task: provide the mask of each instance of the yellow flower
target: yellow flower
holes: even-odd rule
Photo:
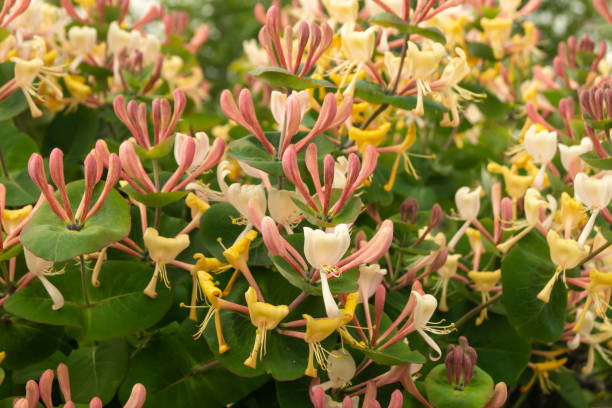
[[[193,193],[190,192],[186,197],[185,200],[186,205],[191,209],[191,215],[192,219],[199,219],[211,206],[203,200],[199,198]]]
[[[560,237],[558,233],[551,229],[547,235],[547,241],[549,246],[551,259],[557,267],[554,274],[542,290],[538,293],[537,298],[546,303],[549,301],[551,292],[558,277],[561,273],[565,283],[565,273],[566,269],[570,269],[579,265],[581,261],[588,255],[590,247],[585,246],[582,250],[577,241]]]
[[[568,233],[575,229],[582,227],[587,222],[588,218],[582,205],[582,204],[565,192],[563,192],[561,196],[561,207],[556,216],[562,225],[565,232]]]
[[[143,292],[148,296],[154,298],[157,296],[156,289],[157,282],[160,275],[168,288],[170,284],[165,269],[166,263],[173,261],[180,253],[188,247],[190,243],[188,234],[180,234],[173,238],[161,237],[156,229],[148,227],[143,236],[145,246],[147,249],[150,257],[155,263],[155,268],[153,276],[151,280]]]
[[[494,271],[470,271],[468,274],[469,278],[475,283],[475,288],[481,292],[482,302],[484,304],[490,299],[490,292],[495,285],[497,284],[501,277],[501,270],[498,269]],[[486,307],[481,310],[480,316],[476,320],[476,326],[480,325],[488,317],[487,309]]]
[[[196,273],[200,288],[204,294],[207,305],[209,309],[202,323],[198,326],[198,330],[194,336],[197,339],[202,335],[208,324],[214,315],[216,332],[219,345],[219,353],[222,354],[228,351],[230,347],[227,344],[223,335],[219,310],[219,300],[222,296],[222,291],[215,286],[212,276],[204,271],[200,270]]]
[[[537,377],[541,387],[544,393],[549,393],[555,385],[551,381],[549,377],[549,372],[557,370],[561,367],[567,362],[567,358],[562,358],[558,360],[553,360],[537,363],[529,363],[529,366],[533,369],[534,373],[527,385],[521,387],[521,392],[525,392],[530,389],[534,382]]]
[[[75,75],[66,74],[63,78],[66,86],[72,96],[78,101],[84,101],[88,95],[92,93],[91,87],[85,84],[85,78],[81,76]]]
[[[497,59],[501,59],[504,55],[503,45],[508,39],[510,35],[512,27],[512,19],[508,18],[501,18],[497,17],[492,19],[487,18],[483,18],[480,20],[484,33],[485,38],[490,42],[494,55]]]
[[[391,127],[391,122],[385,122],[376,128],[368,130],[369,129],[360,129],[352,126],[349,130],[349,138],[355,141],[357,147],[360,152],[364,152],[366,147],[370,145],[375,147],[379,145],[384,139],[387,135]]]
[[[584,306],[573,330],[574,332],[579,333],[585,317],[592,303],[594,303],[594,308],[597,315],[607,321],[607,317],[606,312],[609,307],[610,295],[610,290],[612,287],[612,273],[600,272],[594,269],[589,272],[589,275],[591,280],[586,288],[588,293]]]
[[[359,301],[359,292],[356,292],[348,294],[344,309],[340,310],[340,316],[331,318],[320,318],[316,319],[306,313],[301,316],[306,320],[306,331],[304,339],[308,344],[309,350],[308,365],[305,374],[312,377],[317,377],[317,371],[314,366],[314,359],[316,358],[317,362],[321,368],[326,369],[327,359],[326,352],[320,343],[335,331],[340,329],[346,324],[352,321],[355,309]],[[349,332],[341,333],[343,337],[347,336]]]
[[[255,369],[258,353],[261,357],[266,354],[266,337],[267,331],[275,329],[278,325],[289,313],[289,308],[285,305],[280,305],[276,306],[268,303],[258,301],[256,291],[250,286],[245,295],[246,301],[248,306],[250,318],[253,325],[257,328],[256,333],[255,342],[251,353],[248,358],[244,361],[244,365],[248,366]]]
[[[535,174],[531,174],[528,168],[530,164],[518,163],[520,164],[515,164],[510,168],[500,165],[494,162],[492,162],[487,165],[487,171],[500,174],[503,176],[505,184],[505,190],[513,200],[515,202],[522,198],[527,190],[531,185],[535,177]],[[528,174],[524,175],[519,174],[519,169],[526,169]]]
[[[19,209],[12,210],[8,209],[4,209],[1,214],[1,218],[2,226],[7,234],[11,234],[28,216],[32,210],[32,205],[27,205]]]

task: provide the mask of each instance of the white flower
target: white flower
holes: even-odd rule
[[[72,26],[68,32],[68,37],[69,41],[73,48],[76,53],[84,55],[88,54],[92,49],[95,45],[97,40],[97,32],[95,28],[85,26],[81,27],[77,26]]]
[[[266,205],[266,199],[265,190],[262,184],[254,185],[245,185],[237,183],[234,183],[227,188],[226,197],[229,203],[237,209],[243,217],[248,217],[248,203],[253,197],[260,208],[261,213],[265,213]]]
[[[545,129],[538,130],[538,125],[532,125],[525,134],[524,139],[524,145],[527,152],[532,158],[535,163],[544,165],[550,162],[553,158],[556,152],[557,144],[557,133],[553,131],[549,131]]]
[[[574,184],[575,198],[590,209],[595,209],[600,210],[606,207],[612,198],[612,174],[608,174],[601,178],[589,177],[584,173],[578,173],[574,180]]]
[[[121,29],[115,20],[109,26],[107,38],[107,44],[109,52],[113,54],[120,52],[124,49],[126,49],[128,53],[138,48],[141,42],[140,34],[136,31],[129,32]]]
[[[377,27],[373,26],[364,31],[355,31],[355,22],[348,22],[342,26],[341,30],[342,50],[347,58],[349,60],[354,63],[364,63],[370,61],[374,50],[375,42],[375,34]]]
[[[64,300],[63,296],[59,290],[46,278],[45,274],[49,273],[53,268],[53,262],[38,257],[24,247],[24,255],[27,267],[29,271],[38,277],[51,298],[53,302],[52,309],[57,310],[64,306]]]
[[[456,206],[460,216],[462,219],[470,221],[476,219],[478,215],[480,207],[480,199],[481,187],[479,186],[471,192],[469,188],[465,186],[456,191],[455,198]]]
[[[141,42],[139,49],[143,54],[143,61],[144,65],[148,65],[153,64],[156,60],[160,52],[161,48],[161,43],[159,39],[154,35],[148,34]]]
[[[299,223],[302,213],[299,207],[295,204],[294,199],[300,199],[300,197],[295,191],[279,190],[272,188],[268,193],[268,207],[270,215],[277,223],[281,224],[287,228],[291,228],[291,225]]]
[[[437,352],[438,356],[441,356],[441,349],[429,335],[424,331],[428,331],[439,334],[444,334],[448,332],[447,328],[434,326],[428,324],[436,309],[438,304],[437,300],[434,296],[427,294],[422,295],[415,291],[412,291],[412,295],[415,297],[416,303],[413,313],[413,324],[416,330],[428,344],[431,347]]]
[[[346,156],[339,156],[336,161],[334,168],[334,176],[333,180],[332,189],[344,189],[346,182],[346,176],[348,169],[348,160]]]
[[[189,172],[193,172],[205,159],[210,146],[209,139],[205,132],[196,132],[194,139],[196,148],[192,163],[187,170]],[[183,146],[187,139],[192,137],[182,133],[177,133],[175,139],[174,154],[177,164],[181,165],[181,157]]]
[[[363,298],[362,300],[367,299],[374,295],[378,287],[383,280],[388,270],[380,268],[379,264],[364,265],[366,264],[359,266],[359,277],[357,281],[359,288],[361,294]]]
[[[438,43],[433,43],[429,49],[420,50],[416,44],[410,41],[408,43],[408,49],[406,57],[407,69],[413,79],[420,81],[426,81],[436,70],[441,59],[446,53],[445,47]]]
[[[559,144],[559,148],[561,159],[562,164],[565,170],[569,170],[570,160],[575,156],[579,156],[592,151],[593,149],[593,144],[590,138],[586,137],[581,140],[579,145],[568,146],[563,144]]]
[[[251,64],[257,68],[267,66],[269,63],[268,56],[265,50],[261,48],[258,41],[254,39],[250,39],[243,42],[243,50],[247,58]]]
[[[337,22],[342,24],[348,22],[353,22],[357,20],[358,13],[359,9],[359,5],[358,0],[323,0],[323,3],[328,12],[333,20]]]
[[[274,118],[277,123],[281,125],[285,122],[286,108],[287,95],[283,92],[276,91],[272,91],[270,101],[270,108],[272,112]],[[306,91],[293,91],[291,96],[297,95],[300,105],[300,116],[302,119],[304,115],[310,104],[310,94]]]
[[[384,4],[388,6],[394,13],[401,16],[403,12],[403,8],[404,0],[383,0]],[[365,5],[366,9],[367,9],[371,16],[381,13],[386,12],[386,11],[372,0],[366,0]]]
[[[354,360],[350,354],[344,349],[339,349],[331,352],[328,358],[327,371],[329,380],[321,385],[325,390],[329,388],[341,388],[348,384],[355,374],[356,370],[356,365]]]
[[[331,318],[338,317],[340,314],[339,308],[335,302],[327,281],[327,274],[340,260],[347,250],[350,244],[350,236],[347,224],[340,224],[334,228],[334,232],[326,232],[322,230],[314,230],[308,227],[304,227],[304,250],[306,258],[311,265],[320,271],[322,293],[327,316]]]
[[[349,229],[346,224],[340,224],[334,228],[333,232],[326,232],[322,230],[314,230],[308,227],[304,227],[304,249],[305,255],[309,263],[315,268],[321,270],[325,270],[337,264],[345,253],[350,245],[350,238]]]

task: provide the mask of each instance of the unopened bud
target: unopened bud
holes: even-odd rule
[[[507,229],[511,224],[514,218],[514,205],[512,201],[509,197],[504,197],[502,200],[501,210],[501,214],[502,226]]]
[[[432,263],[430,264],[428,268],[428,272],[432,272],[436,271],[445,265],[448,255],[448,249],[449,248],[445,247],[438,251],[438,252]]]
[[[467,340],[463,335],[459,339],[459,345],[449,344],[445,361],[448,382],[461,389],[468,385],[473,375],[477,360],[477,354],[474,348],[469,345]]]
[[[410,221],[411,224],[415,224],[417,220],[418,202],[414,199],[410,197],[407,197],[400,206],[400,218],[402,222],[406,222]]]
[[[432,208],[430,219],[428,225],[428,229],[430,230],[437,226],[440,221],[441,221],[443,214],[443,212],[441,207],[437,202]]]
[[[363,244],[367,242],[367,238],[366,233],[362,230],[360,230],[354,237],[354,246],[356,251],[360,249]]]
[[[593,52],[595,48],[595,44],[593,40],[591,40],[587,33],[579,40],[578,45],[578,52]]]

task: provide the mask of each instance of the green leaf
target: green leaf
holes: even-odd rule
[[[612,158],[600,158],[597,154],[593,153],[592,154],[588,154],[581,157],[588,165],[601,170],[612,170]]]
[[[436,408],[481,408],[490,400],[494,393],[494,383],[492,378],[478,366],[474,366],[474,374],[467,386],[462,389],[458,389],[449,383],[446,374],[446,368],[444,364],[439,364],[431,370],[425,379],[425,384],[427,396],[430,403]]]
[[[68,357],[65,362],[69,369],[71,384],[71,397],[74,402],[86,404],[94,397],[99,397],[105,405],[109,403],[113,398],[127,371],[128,365],[128,345],[124,339],[95,344],[90,346],[82,346],[72,352]]]
[[[369,19],[369,22],[385,27],[392,27],[398,30],[402,34],[410,35],[415,34],[425,37],[442,44],[446,44],[446,39],[443,33],[436,28],[424,28],[409,24],[409,23],[391,13],[384,12],[375,15]]]
[[[160,192],[152,193],[140,193],[131,186],[127,185],[119,189],[132,198],[148,207],[155,208],[161,208],[180,200],[187,195],[187,191]]]
[[[249,72],[249,74],[262,80],[270,85],[283,88],[286,87],[299,91],[316,87],[335,88],[335,85],[329,81],[316,79],[307,77],[299,77],[282,68],[276,67],[262,67]]]
[[[58,348],[64,331],[62,327],[41,325],[25,320],[15,318],[0,321],[0,350],[6,351],[6,357],[2,364],[3,367],[9,369],[18,369],[47,358]]]
[[[422,364],[426,361],[425,357],[418,351],[410,349],[409,345],[401,341],[396,343],[383,350],[363,349],[359,349],[368,357],[378,364],[391,366],[396,365],[403,365],[411,363]]]
[[[20,244],[16,244],[9,248],[4,250],[0,253],[0,261],[6,261],[17,256],[21,253],[22,249],[22,245]]]
[[[144,159],[159,159],[164,157],[167,155],[173,150],[176,134],[171,135],[150,149],[146,150],[136,143],[134,146],[136,151],[139,156]]]
[[[11,173],[21,171],[27,167],[28,161],[32,153],[38,152],[38,148],[35,141],[31,138],[18,130],[12,122],[7,120],[0,122],[0,145],[7,169]]]
[[[21,242],[25,247],[36,255],[47,260],[59,261],[69,259],[81,255],[95,252],[110,244],[118,241],[129,234],[131,222],[128,203],[114,188],[108,195],[99,211],[90,217],[80,230],[69,230],[66,224],[55,215],[46,201],[31,219],[21,234]],[[67,185],[67,193],[74,212],[77,208],[82,198],[84,188],[84,181],[76,181]],[[99,183],[96,187],[91,201],[92,206],[103,189],[103,183]],[[59,192],[55,194],[59,201]]]
[[[556,386],[554,389],[571,408],[586,408],[590,406],[583,392],[581,385],[577,380],[575,374],[562,369],[562,370],[549,372],[550,379]]]
[[[588,115],[585,115],[584,120],[588,126],[594,129],[600,130],[604,130],[608,131],[608,130],[612,129],[612,119],[606,119],[598,120],[590,118]]]
[[[505,317],[495,314],[491,314],[480,326],[470,324],[463,326],[461,334],[469,339],[470,346],[474,347],[478,355],[478,365],[493,377],[496,383],[502,381],[510,385],[516,382],[526,367],[530,357],[531,349],[530,342],[519,335],[509,323]]]
[[[355,97],[359,98],[374,104],[381,104],[386,103],[401,109],[408,110],[415,109],[417,102],[417,96],[412,95],[406,96],[402,96],[392,95],[387,92],[390,92],[377,84],[359,79],[356,84]],[[448,112],[448,109],[444,106],[427,97],[423,97],[423,102],[426,112],[430,111],[437,112]]]
[[[239,225],[233,222],[233,220],[240,218],[240,214],[231,204],[225,203],[218,203],[211,206],[202,216],[200,230],[206,250],[216,258],[225,262],[225,258],[223,255],[224,249],[219,241],[219,237],[224,247],[229,248],[244,229],[244,225]],[[271,262],[268,256],[268,251],[264,244],[262,238],[258,237],[250,246],[248,264],[251,265],[269,265]]]
[[[496,60],[494,53],[492,49],[489,45],[483,43],[477,42],[466,42],[467,53],[471,56],[477,57],[485,60],[492,61]]]
[[[68,265],[64,274],[48,277],[49,281],[58,288],[65,298],[65,306],[58,310],[52,310],[52,301],[39,280],[33,282],[25,288],[10,296],[4,306],[8,312],[25,319],[41,323],[74,327],[81,329],[84,337],[95,340],[103,340],[121,337],[153,326],[165,315],[172,303],[172,292],[159,284],[157,291],[158,295],[155,301],[142,293],[151,278],[153,271],[151,267],[141,263],[126,261],[106,261],[102,267],[100,274],[101,285],[97,289],[89,284],[90,271],[86,271],[88,296],[91,305],[85,306],[81,288],[80,272],[76,266]]]
[[[142,383],[147,389],[147,407],[151,408],[212,406],[217,407],[227,406],[238,401],[268,381],[269,377],[263,376],[252,378],[243,378],[231,373],[215,361],[214,357],[202,340],[196,341],[191,336],[197,329],[193,321],[185,320],[178,330],[165,330],[149,339],[132,357],[127,375],[119,390],[119,398],[122,403],[126,402],[135,383]]]
[[[98,111],[80,105],[76,111],[69,112],[65,111],[55,116],[52,121],[46,129],[43,141],[43,150],[49,152],[54,148],[60,148],[64,153],[64,166],[68,168],[68,165],[81,166],[81,162],[84,156],[91,150],[98,136],[99,122]]]
[[[243,161],[252,166],[268,173],[272,176],[281,176],[285,173],[283,173],[281,161],[275,158],[266,151],[254,135],[249,135],[233,141],[229,145],[228,153],[230,157]],[[270,140],[273,145],[278,145],[278,140],[280,136],[280,132],[265,132],[266,137]]]
[[[502,261],[503,302],[510,322],[521,335],[530,339],[543,342],[550,342],[557,341],[562,335],[566,318],[567,290],[560,278],[556,283],[552,291],[549,303],[541,302],[536,296],[554,274],[556,266],[550,261],[548,246],[544,238],[537,232],[531,232],[518,243]]]
[[[26,169],[18,173],[14,174],[10,180],[4,177],[0,177],[0,183],[4,184],[6,191],[6,205],[12,207],[23,206],[27,204],[34,203],[38,198],[40,194],[40,191],[32,181]]]

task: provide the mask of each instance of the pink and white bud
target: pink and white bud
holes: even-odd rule
[[[25,398],[28,403],[27,408],[35,408],[39,402],[40,396],[39,388],[37,383],[33,380],[29,380],[26,384],[26,394]]]
[[[146,389],[143,384],[138,383],[133,386],[131,394],[128,400],[124,406],[124,408],[142,408],[146,400]]]
[[[54,376],[53,370],[49,369],[44,371],[39,380],[39,385],[40,397],[47,408],[53,408],[52,395],[52,388],[53,384]]]
[[[63,395],[66,402],[71,402],[71,394],[69,372],[68,368],[64,363],[60,363],[57,368],[57,378],[59,385],[61,391]]]

